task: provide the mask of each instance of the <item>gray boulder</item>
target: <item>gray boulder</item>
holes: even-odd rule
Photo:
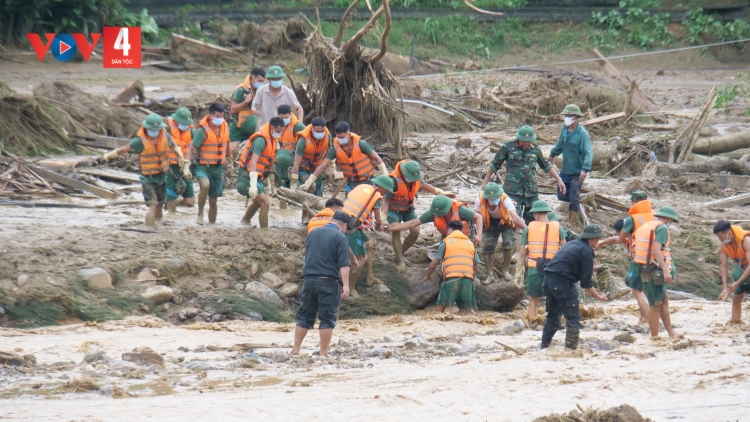
[[[95,290],[105,290],[112,289],[112,279],[109,273],[105,269],[98,267],[90,268],[79,269],[76,273],[76,275],[85,281],[88,288]]]
[[[248,295],[261,301],[279,307],[283,306],[284,303],[281,299],[272,289],[265,285],[257,281],[251,281],[245,286],[245,291]]]

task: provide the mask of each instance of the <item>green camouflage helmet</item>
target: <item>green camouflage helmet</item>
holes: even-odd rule
[[[518,141],[527,142],[532,142],[536,140],[537,136],[534,131],[532,127],[528,125],[523,125],[518,131],[515,136]]]
[[[393,192],[394,186],[393,180],[389,176],[385,175],[381,175],[372,179],[372,183],[384,189],[388,192]]]
[[[167,127],[163,122],[161,116],[154,114],[150,114],[142,123],[143,128],[153,130],[159,129],[163,129]]]
[[[583,116],[583,115],[578,105],[572,104],[570,104],[565,106],[564,110],[559,114],[564,115],[572,115]]]
[[[179,124],[185,125],[189,125],[193,124],[193,119],[190,111],[186,108],[178,108],[170,117]]]
[[[648,199],[646,192],[642,190],[635,190],[631,192],[631,202],[635,203],[636,202],[642,201]]]
[[[421,169],[420,165],[415,161],[407,161],[400,166],[401,171],[404,176],[408,182],[413,182],[422,180],[423,175]]]
[[[502,188],[496,183],[488,183],[483,192],[483,197],[488,200],[497,199],[501,197],[504,192]]]
[[[444,195],[437,195],[433,200],[430,207],[430,210],[433,216],[442,216],[450,212],[452,205],[452,200]]]
[[[675,222],[679,221],[677,214],[673,207],[665,206],[659,209],[654,215],[655,216],[659,217],[668,218]]]

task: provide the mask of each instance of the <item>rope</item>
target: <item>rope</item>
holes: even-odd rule
[[[466,71],[462,71],[409,76],[406,78],[424,78],[438,76],[444,76],[468,74],[498,71],[527,70],[549,66],[564,65],[599,61],[599,58],[586,59],[539,64],[533,64],[525,66],[517,66],[485,69]],[[608,60],[652,55],[703,48],[750,41],[750,37],[738,40],[721,42],[663,50],[605,57]]]

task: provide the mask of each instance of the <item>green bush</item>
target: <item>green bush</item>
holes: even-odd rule
[[[743,20],[737,20],[723,24],[720,19],[713,15],[706,15],[701,8],[688,11],[683,21],[684,39],[691,44],[699,44],[705,42],[705,38],[716,38],[722,41],[729,41],[750,38],[750,23]]]

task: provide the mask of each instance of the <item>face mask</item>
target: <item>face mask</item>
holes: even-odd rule
[[[282,80],[271,80],[270,83],[271,87],[276,88],[280,88],[282,85]]]
[[[263,84],[259,82],[255,82],[254,81],[253,86],[255,89],[259,89]]]
[[[414,181],[414,180],[405,175],[404,176],[405,181],[409,183],[413,183]]]
[[[180,131],[184,131],[188,130],[190,125],[178,124],[178,127]]]
[[[282,134],[281,133],[273,132],[272,135],[273,138],[276,139],[280,138]]]
[[[291,120],[290,118],[284,118],[283,120],[285,125],[289,125],[289,124]]]
[[[349,139],[347,138],[337,138],[338,141],[340,145],[346,145],[348,143]]]
[[[497,199],[489,199],[488,201],[491,205],[496,206],[500,203],[500,198],[495,198]]]
[[[575,118],[573,117],[566,117],[568,116],[564,117],[564,122],[566,126],[570,126],[571,125],[575,122]]]
[[[665,224],[666,227],[670,227],[672,223],[670,222]]]
[[[730,243],[731,239],[728,235],[727,237],[723,242],[724,245],[728,245]]]
[[[149,137],[157,137],[161,131],[159,130],[147,130],[147,133]]]
[[[320,132],[313,132],[313,137],[318,140],[322,139],[324,137],[325,133],[324,132],[318,133]]]
[[[224,120],[223,118],[219,117],[220,118],[214,117],[212,117],[212,124],[216,126],[218,126],[222,124]]]

